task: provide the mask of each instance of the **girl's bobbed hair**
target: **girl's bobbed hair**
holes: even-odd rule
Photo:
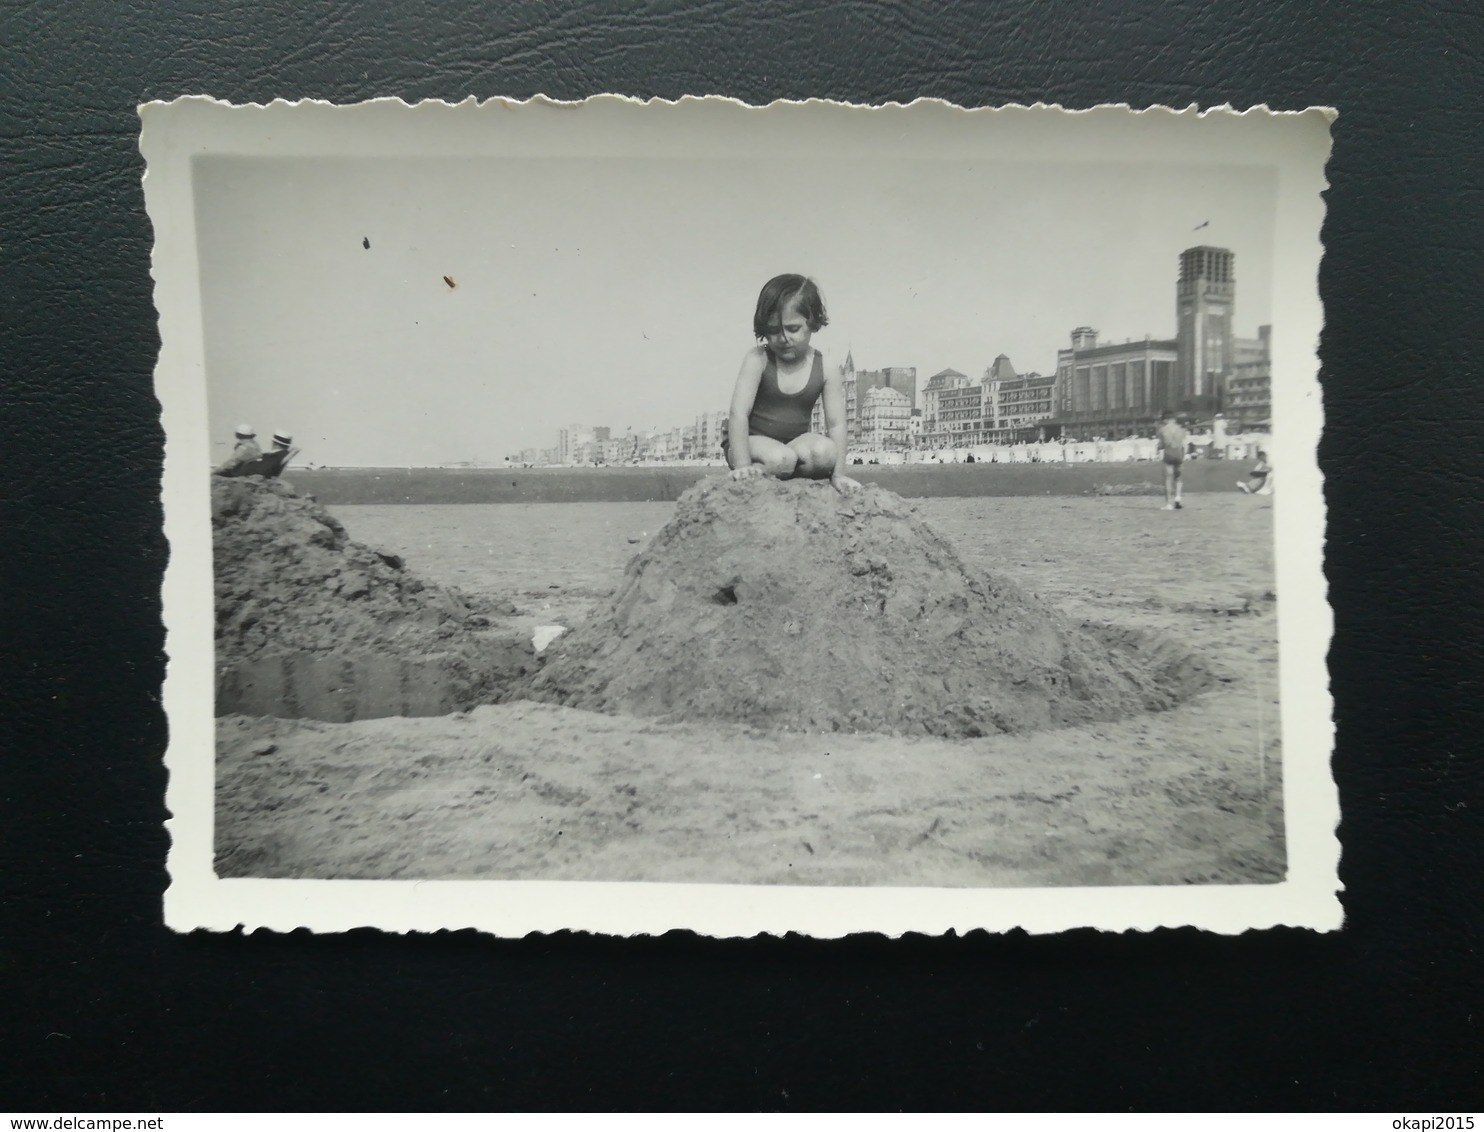
[[[754,336],[759,339],[767,337],[769,325],[775,325],[780,319],[783,308],[797,297],[800,311],[806,319],[811,332],[816,332],[829,323],[821,293],[813,280],[798,274],[781,274],[769,280],[759,294],[753,322]]]

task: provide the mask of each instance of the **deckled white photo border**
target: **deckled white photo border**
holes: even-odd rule
[[[1316,453],[1322,426],[1317,349],[1323,320],[1317,287],[1332,112],[1104,107],[1075,112],[1047,106],[965,109],[934,101],[863,108],[819,101],[750,107],[723,98],[686,98],[674,103],[601,96],[572,104],[545,100],[406,104],[393,98],[343,107],[307,102],[234,107],[202,96],[141,106],[146,206],[155,234],[152,269],[162,345],[155,377],[166,441],[162,491],[170,556],[162,590],[168,661],[163,700],[169,723],[167,806],[171,839],[164,921],[175,930],[255,928],[338,931],[367,926],[398,932],[474,928],[506,937],[568,929],[628,936],[686,929],[718,938],[796,932],[813,936],[1024,930],[1038,934],[1084,927],[1118,931],[1189,925],[1226,934],[1281,925],[1333,930],[1341,926],[1337,792],[1330,770],[1333,734],[1326,660],[1333,625],[1322,567],[1325,511]],[[224,880],[214,875],[214,618],[208,468],[210,453],[191,165],[194,155],[417,157],[523,155],[736,157],[792,145],[812,154],[932,159],[980,157],[998,161],[1129,160],[1272,166],[1278,171],[1273,290],[1273,366],[1274,458],[1284,475],[1274,496],[1287,880],[1272,885],[979,889],[794,887],[607,882]]]

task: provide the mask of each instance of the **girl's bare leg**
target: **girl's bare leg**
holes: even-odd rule
[[[763,474],[780,478],[788,478],[795,474],[799,456],[789,446],[765,436],[749,436],[748,445],[752,466],[760,468]],[[737,476],[738,469],[732,474]]]
[[[829,438],[817,434],[809,433],[795,439],[787,445],[796,455],[796,465],[794,475],[801,478],[820,479],[828,478],[834,473],[836,465],[836,450],[834,442]]]

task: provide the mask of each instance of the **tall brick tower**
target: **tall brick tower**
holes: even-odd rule
[[[1227,380],[1233,370],[1234,254],[1228,249],[1200,245],[1181,252],[1179,280],[1177,286],[1177,332],[1178,354],[1175,399],[1184,410],[1217,411],[1222,407]]]

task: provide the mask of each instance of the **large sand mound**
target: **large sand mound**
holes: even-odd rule
[[[741,721],[769,728],[875,731],[962,736],[1070,725],[1168,708],[1208,679],[1203,669],[1168,643],[1075,625],[1002,579],[972,575],[949,544],[916,516],[899,496],[871,485],[843,497],[824,483],[704,480],[681,496],[674,518],[631,563],[609,609],[552,646],[540,671],[511,691],[515,696],[634,715]]]
[[[397,559],[351,540],[343,526],[311,497],[302,497],[281,480],[211,477],[218,686],[218,710],[338,720],[400,714],[441,714],[491,698],[491,688],[523,672],[531,660],[529,646],[481,632],[489,624],[458,591],[424,582]]]

